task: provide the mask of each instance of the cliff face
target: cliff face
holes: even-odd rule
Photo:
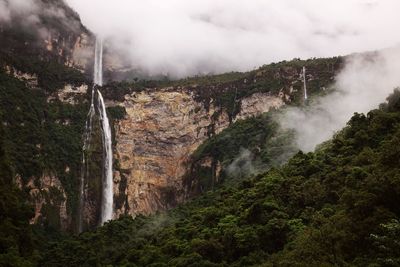
[[[159,210],[167,209],[202,191],[199,187],[197,175],[191,157],[194,151],[207,139],[219,133],[236,121],[259,115],[272,109],[278,109],[287,104],[303,104],[303,95],[301,71],[303,65],[307,67],[307,81],[310,95],[322,93],[333,81],[336,73],[341,67],[341,58],[327,59],[302,61],[298,60],[269,65],[248,73],[237,73],[178,81],[173,85],[124,94],[123,98],[109,104],[124,107],[127,113],[124,118],[115,122],[115,161],[114,188],[115,218],[122,214],[149,214]],[[217,180],[222,166],[221,162],[216,162],[211,158],[203,158],[198,164],[206,166],[213,170],[213,179]]]
[[[117,170],[114,175],[116,204],[115,211],[115,218],[124,213],[133,214],[141,213],[146,214],[171,207],[183,201],[188,193],[183,183],[183,177],[187,173],[190,156],[197,147],[212,134],[218,133],[229,126],[229,117],[226,112],[212,103],[207,108],[203,102],[196,102],[194,93],[184,89],[178,90],[171,88],[166,88],[155,91],[147,91],[126,95],[124,100],[120,105],[125,107],[127,114],[124,119],[119,121],[116,125],[115,137],[116,141],[115,154],[117,162]],[[285,104],[282,97],[258,93],[242,99],[242,107],[236,119],[244,119],[250,116],[255,116],[268,111],[272,108],[278,108]]]
[[[16,178],[16,183],[20,189],[28,192],[29,198],[29,202],[33,205],[34,211],[34,217],[31,218],[30,223],[32,224],[41,223],[45,223],[57,229],[67,230],[71,222],[72,217],[68,216],[67,205],[68,198],[62,184],[56,175],[52,174],[44,174],[38,178],[31,178],[25,183],[19,175]],[[70,170],[66,169],[66,173]]]
[[[28,3],[29,8],[13,10],[13,5],[8,5],[6,0],[6,6],[9,16],[0,21],[0,33],[2,40],[2,45],[0,49],[0,55],[2,59],[21,70],[26,69],[32,58],[38,58],[42,60],[53,60],[59,63],[74,67],[82,71],[90,69],[93,56],[93,50],[94,36],[83,26],[77,13],[70,8],[61,0],[50,1],[44,0],[39,0]]]
[[[114,179],[115,217],[124,214],[147,214],[172,207],[192,196],[192,188],[185,183],[185,178],[191,174],[191,154],[208,138],[219,133],[237,120],[252,117],[289,103],[300,103],[302,98],[300,71],[303,65],[307,66],[309,89],[310,95],[320,92],[322,88],[331,83],[340,63],[337,58],[305,61],[297,60],[264,66],[257,70],[245,73],[233,73],[168,82],[161,81],[126,83],[112,83],[101,89],[109,107],[109,114],[114,105],[126,110],[126,115],[114,120],[114,144],[115,168]],[[9,101],[0,104],[4,115],[1,119],[7,135],[8,151],[14,164],[17,181],[21,188],[28,192],[36,213],[31,223],[47,223],[65,229],[73,229],[75,224],[81,163],[82,136],[91,89],[90,81],[92,72],[95,36],[82,25],[78,15],[61,1],[37,0],[38,8],[32,14],[36,19],[28,24],[19,14],[13,14],[9,21],[0,21],[0,35],[2,42],[0,49],[0,76],[5,84],[10,82],[15,89],[10,87],[2,92]],[[101,142],[99,132],[95,134],[98,147],[94,150],[86,196],[88,205],[84,207],[87,227],[97,225],[101,200]],[[122,56],[106,45],[104,53],[105,77],[134,77]],[[212,168],[217,175],[221,169],[221,163],[205,157],[198,163]],[[36,144],[30,145],[24,140],[35,140]]]
[[[206,140],[212,136],[219,133],[237,120],[259,115],[272,109],[277,109],[286,104],[302,101],[302,93],[300,73],[301,67],[285,67],[294,63],[284,63],[284,66],[264,67],[256,71],[240,75],[234,79],[222,82],[216,81],[204,83],[195,79],[186,80],[187,85],[181,85],[179,80],[168,86],[149,87],[137,89],[135,84],[118,84],[115,90],[110,84],[101,89],[106,97],[109,116],[115,106],[125,110],[126,115],[114,120],[114,203],[115,219],[124,214],[149,214],[176,206],[196,193],[196,174],[192,172],[191,157],[194,151]],[[41,175],[25,176],[19,184],[30,196],[30,200],[35,209],[35,216],[31,219],[31,223],[47,223],[65,229],[74,229],[76,214],[78,188],[80,176],[81,142],[84,124],[91,89],[89,84],[78,79],[74,84],[69,84],[67,79],[55,84],[64,85],[42,94],[40,74],[21,71],[12,65],[5,65],[5,73],[23,82],[31,91],[40,94],[47,104],[40,107],[47,109],[46,114],[56,113],[49,118],[40,118],[37,122],[46,121],[60,133],[49,137],[63,158],[59,160],[60,154],[55,155],[54,161],[57,171],[53,173],[54,165],[49,165]],[[92,151],[93,159],[91,163],[90,178],[85,192],[86,202],[84,209],[85,230],[98,225],[99,209],[101,202],[101,148],[100,131],[93,136],[97,139],[98,147]],[[322,92],[323,87],[332,82],[335,72],[325,70],[333,64],[329,63],[309,69],[308,81],[311,94]],[[212,158],[203,158],[198,164],[211,168],[217,177],[221,170],[221,162],[214,162]],[[74,160],[64,153],[66,146],[74,155]],[[46,158],[46,153],[38,148],[38,157]],[[74,143],[68,142],[73,135]],[[63,144],[59,148],[61,135]],[[49,130],[44,127],[42,134]],[[320,78],[323,73],[327,78]],[[187,184],[188,177],[192,184]]]

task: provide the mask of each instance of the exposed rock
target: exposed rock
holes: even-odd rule
[[[57,92],[49,97],[48,97],[47,101],[49,102],[55,99],[57,99],[61,101],[62,102],[74,105],[79,103],[81,98],[87,97],[86,96],[88,89],[88,85],[84,84],[83,84],[79,86],[75,86],[68,84],[63,89],[57,90]]]
[[[68,218],[67,211],[67,197],[60,181],[54,174],[45,174],[38,178],[31,178],[25,184],[18,174],[15,178],[16,185],[21,189],[28,190],[30,197],[30,201],[34,208],[35,215],[30,221],[31,224],[38,223],[44,220],[65,230],[68,228],[71,218]]]
[[[283,94],[282,97],[271,96],[267,94],[255,93],[249,97],[242,100],[241,103],[241,109],[239,113],[234,120],[247,118],[256,115],[263,113],[272,109],[277,109],[284,105],[284,101],[281,99],[285,96]]]
[[[125,107],[127,114],[125,118],[117,123],[115,137],[116,141],[115,152],[115,157],[118,162],[118,169],[114,174],[114,190],[116,202],[115,217],[125,213],[130,214],[149,214],[159,210],[163,210],[183,201],[185,197],[185,190],[183,184],[183,178],[187,171],[186,164],[191,155],[197,148],[204,141],[213,133],[218,133],[229,126],[229,118],[226,112],[217,108],[213,103],[206,109],[203,103],[196,102],[194,95],[187,90],[171,90],[171,88],[165,88],[157,91],[146,91],[127,95],[122,105]],[[258,93],[242,100],[241,110],[237,118],[242,119],[269,111],[272,108],[278,108],[284,104],[283,100],[276,96]]]
[[[86,70],[92,63],[92,62],[94,55],[94,50],[92,42],[92,37],[85,33],[81,33],[81,35],[77,37],[77,38],[74,45],[72,53],[72,58],[68,58],[67,61],[67,65],[70,66],[78,67],[80,69]]]
[[[19,71],[13,67],[6,65],[5,68],[6,73],[16,78],[21,81],[25,82],[28,86],[30,88],[37,88],[38,86],[38,78],[36,74],[25,73],[20,71]]]

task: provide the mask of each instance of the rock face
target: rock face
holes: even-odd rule
[[[241,101],[241,108],[239,114],[236,116],[235,121],[239,119],[243,119],[269,111],[271,109],[279,109],[284,103],[283,99],[281,99],[285,96],[281,93],[281,97],[272,96],[268,94],[254,93],[254,94],[246,98]]]
[[[73,105],[75,105],[81,102],[85,98],[88,91],[88,85],[84,84],[83,84],[79,86],[75,86],[70,84],[66,84],[63,89],[57,90],[53,95],[49,96],[47,100],[48,102],[53,100],[56,99],[60,100],[62,102],[67,103]]]
[[[0,48],[0,54],[8,55],[3,59],[10,60],[9,55],[13,58],[22,58],[22,60],[37,57],[46,60],[50,60],[85,71],[92,69],[94,36],[90,31],[85,28],[81,22],[78,14],[73,10],[62,0],[47,1],[45,0],[38,0],[33,2],[30,8],[22,9],[18,12],[12,9],[11,10],[8,18],[0,21],[0,33],[2,41],[2,45]],[[17,63],[22,63],[19,59]],[[16,66],[20,68],[25,66]],[[16,62],[9,62],[12,64]]]
[[[63,36],[59,34],[49,33],[43,40],[43,47],[51,54],[56,55],[59,59],[63,59],[65,65],[67,66],[76,68],[83,71],[91,70],[91,66],[93,61],[94,53],[94,37],[87,32],[76,33],[78,34],[71,34],[67,36]]]
[[[5,68],[4,69],[8,75],[11,75],[19,80],[24,82],[31,88],[37,88],[38,84],[38,78],[36,74],[33,74],[25,73],[14,68],[14,67],[7,65],[3,67]]]
[[[114,175],[115,203],[115,217],[124,214],[148,214],[171,207],[185,200],[185,189],[183,185],[183,178],[187,171],[187,161],[196,148],[212,134],[211,128],[216,134],[229,126],[228,114],[213,104],[206,108],[203,103],[196,101],[194,94],[189,91],[167,88],[154,91],[146,91],[127,95],[121,105],[125,107],[127,114],[125,118],[117,123],[115,135],[116,142],[115,151],[115,157],[117,161],[116,171]],[[242,107],[237,117],[241,119],[267,112],[272,108],[278,108],[284,104],[282,97],[258,93],[242,100]]]
[[[16,178],[16,183],[21,189],[29,192],[29,201],[33,204],[35,216],[30,221],[31,224],[43,222],[44,221],[54,227],[65,230],[70,226],[70,218],[67,213],[67,197],[60,181],[54,174],[43,174],[42,176],[36,179],[32,178],[24,184],[18,174]]]

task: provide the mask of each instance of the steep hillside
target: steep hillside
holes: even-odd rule
[[[302,94],[300,73],[302,65],[306,65],[309,70],[307,78],[311,95],[324,94],[341,65],[341,58],[302,61],[298,60],[269,65],[248,73],[236,73],[175,81],[139,81],[132,83],[111,83],[102,88],[108,105],[108,112],[114,119],[114,136],[115,170],[114,176],[115,218],[123,214],[147,214],[173,207],[207,188],[203,186],[201,171],[197,166],[199,162],[207,162],[203,167],[209,168],[206,157],[197,153],[197,159],[191,156],[202,143],[237,121],[256,116],[286,104],[302,104]],[[80,154],[85,116],[87,111],[90,82],[82,73],[50,59],[34,57],[33,65],[21,65],[27,67],[20,70],[8,61],[2,61],[4,68],[2,74],[2,110],[5,115],[3,121],[7,133],[6,137],[13,162],[16,180],[20,187],[30,192],[35,210],[34,221],[66,229],[74,229],[80,171]],[[101,181],[101,151],[95,149],[92,154],[90,199],[92,203],[87,212],[90,228],[97,225],[100,199],[99,188]],[[229,164],[233,159],[215,158],[215,164]],[[52,194],[48,195],[47,190],[61,192],[61,199]],[[35,121],[31,125],[26,121]]]
[[[46,70],[50,67],[57,67],[56,62],[67,66],[74,67],[82,71],[92,69],[92,59],[93,35],[83,26],[77,13],[65,4],[63,0],[47,1],[49,0],[37,0],[25,3],[30,7],[22,11],[14,10],[10,7],[10,17],[6,20],[0,21],[0,32],[2,43],[0,50],[0,55],[1,63],[11,66],[20,71],[37,75],[39,80],[39,84],[47,86],[52,77],[49,77]],[[54,72],[58,75],[63,75],[64,73],[58,72]],[[47,64],[40,63],[43,61],[48,62]],[[7,0],[4,5],[9,5]]]
[[[298,153],[285,165],[244,181],[236,186],[225,186],[214,192],[210,192],[192,202],[166,213],[147,217],[139,216],[134,219],[127,217],[111,222],[93,232],[88,232],[49,246],[41,261],[41,266],[63,266],[68,265],[91,266],[99,264],[129,266],[250,266],[254,265],[269,266],[398,266],[400,262],[399,246],[400,214],[399,204],[400,196],[399,162],[400,154],[400,91],[396,90],[388,99],[388,103],[366,114],[355,114],[344,129],[331,140],[323,144],[313,153]]]
[[[244,120],[281,107],[285,105],[300,105],[304,104],[301,73],[302,65],[308,69],[307,80],[310,95],[314,96],[328,93],[333,82],[343,63],[343,58],[330,58],[326,59],[295,60],[268,65],[247,73],[232,73],[221,75],[193,78],[177,81],[139,81],[132,83],[108,84],[104,89],[107,98],[114,100],[113,104],[125,108],[127,114],[116,124],[115,141],[116,147],[115,151],[116,165],[115,180],[116,214],[147,214],[172,207],[206,188],[201,189],[202,185],[199,164],[206,168],[217,170],[217,166],[230,164],[233,159],[214,158],[214,162],[209,161],[206,154],[199,155],[193,159],[192,155],[201,144],[230,126],[239,120]],[[266,121],[265,129],[274,126]],[[239,154],[240,144],[234,152]],[[242,148],[247,148],[244,142]],[[214,175],[220,176],[219,172]]]
[[[4,129],[1,137],[3,149],[9,160],[16,184],[30,193],[32,202],[35,206],[36,213],[30,222],[38,222],[44,220],[46,224],[59,228],[67,228],[72,221],[76,200],[76,186],[78,182],[77,178],[79,174],[81,153],[81,137],[83,130],[87,105],[83,104],[77,105],[65,104],[59,101],[48,102],[48,96],[44,90],[29,88],[26,83],[15,78],[0,70],[0,111],[2,125]]]
[[[111,82],[100,88],[106,100],[107,111],[112,118],[114,163],[114,218],[124,215],[150,214],[171,208],[181,203],[227,179],[225,170],[235,159],[241,148],[247,149],[256,156],[262,169],[268,165],[268,152],[263,151],[276,126],[266,117],[251,118],[287,105],[303,105],[301,67],[306,66],[308,88],[311,96],[327,93],[343,63],[343,58],[296,60],[267,65],[253,71],[242,73],[231,73],[190,78],[176,81],[164,80],[154,81],[133,79],[133,82]],[[76,230],[78,188],[81,172],[82,136],[92,88],[91,79],[94,36],[81,23],[78,15],[61,0],[53,1],[37,0],[33,9],[27,13],[13,13],[8,21],[0,21],[0,36],[3,42],[0,48],[0,111],[5,134],[1,137],[6,155],[10,159],[15,184],[26,193],[35,210],[30,222],[58,229]],[[86,228],[91,229],[98,225],[101,200],[101,177],[102,157],[100,132],[97,119],[93,138],[97,143],[90,152],[90,180],[86,195],[89,204],[85,208]],[[242,140],[236,145],[231,142],[228,155],[214,146],[230,132],[241,132],[242,125],[251,132],[272,132],[265,135],[251,137],[252,142],[247,143]],[[105,59],[105,68],[109,71],[119,69]],[[115,58],[106,48],[105,58]],[[260,152],[255,142],[263,142]],[[263,127],[255,127],[261,120]],[[35,18],[23,21],[23,17]]]

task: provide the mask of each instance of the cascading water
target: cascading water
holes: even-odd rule
[[[103,149],[103,160],[104,164],[103,169],[103,195],[102,199],[101,220],[101,224],[111,219],[112,219],[113,205],[113,188],[112,165],[113,160],[112,155],[112,143],[111,130],[108,117],[107,118],[106,110],[102,94],[98,90],[98,108],[102,125]]]
[[[94,99],[97,93],[97,108],[100,118],[102,135],[103,157],[102,194],[101,216],[100,221],[101,225],[112,218],[113,208],[113,188],[112,165],[113,160],[112,155],[112,143],[111,130],[105,106],[103,97],[100,91],[96,89],[96,86],[103,86],[103,73],[102,69],[103,59],[103,41],[99,38],[96,40],[94,66],[94,85],[92,89],[91,99],[91,103],[86,122],[84,136],[83,135],[84,142],[83,146],[80,191],[79,224],[78,229],[80,233],[83,229],[83,211],[85,199],[85,178],[89,178],[88,155],[88,150],[90,149],[90,145],[93,127],[93,118],[96,113]]]
[[[303,66],[302,74],[304,86],[304,100],[307,101],[308,97],[307,93],[306,80],[306,68]]]
[[[99,38],[96,39],[95,53],[94,72],[94,78],[93,80],[95,85],[103,86],[103,71],[102,67],[103,61],[103,43],[101,39]]]
[[[84,194],[85,184],[85,177],[89,177],[89,169],[87,165],[88,159],[88,155],[87,153],[90,148],[90,144],[91,140],[93,125],[93,119],[95,112],[93,100],[94,96],[94,90],[92,90],[92,95],[90,108],[88,113],[87,118],[85,125],[85,129],[83,137],[82,157],[81,168],[80,191],[79,207],[78,218],[78,231],[82,233],[83,227],[83,212],[85,193]]]

